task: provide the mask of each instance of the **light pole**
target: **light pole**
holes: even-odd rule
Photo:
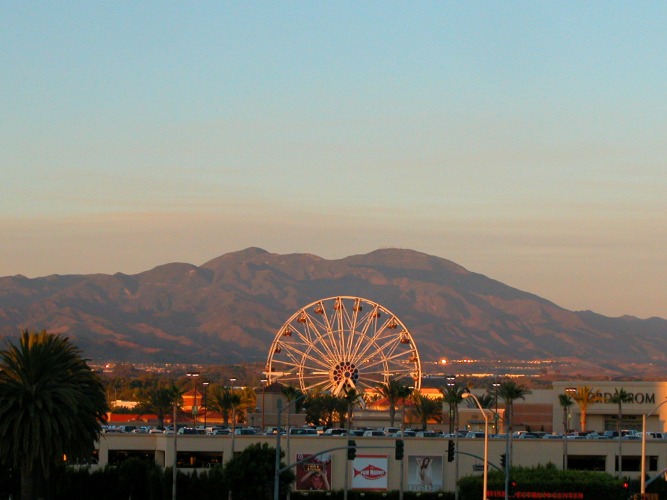
[[[231,446],[231,453],[230,460],[234,458],[235,442],[235,435],[236,413],[236,405],[235,402],[232,408],[232,423]],[[229,388],[230,394],[233,394],[234,388],[234,384],[237,379],[233,377],[229,379],[230,384]],[[232,500],[232,492],[231,487],[228,492],[228,500]]]
[[[232,437],[235,432],[236,416],[236,406],[235,404],[232,408]],[[235,378],[231,378],[229,379],[230,383],[229,388],[230,394],[234,395],[234,386],[233,384],[235,383],[237,379]],[[232,448],[232,452],[233,454],[233,450]]]
[[[475,395],[471,393],[467,392],[462,394],[463,399],[472,397],[482,413],[484,420],[485,424],[484,441],[484,457],[483,484],[483,494],[482,499],[487,500],[488,467],[488,417],[484,409]]]
[[[196,405],[197,401],[197,379],[200,375],[200,372],[187,372],[187,376],[193,379],[194,383],[194,402],[191,410],[193,417],[193,427],[197,428],[196,427],[196,421],[197,409]]]
[[[663,405],[667,403],[667,399],[666,399],[647,414],[642,414],[642,433],[641,456],[641,489],[640,487],[641,498],[644,498],[646,485],[646,481],[645,477],[646,473],[646,435],[647,417],[649,417]]]
[[[261,432],[265,432],[265,399],[266,387],[268,380],[266,379],[261,379],[262,387],[262,401],[261,428],[262,426]]]
[[[177,500],[177,467],[178,463],[177,454],[177,410],[178,406],[176,401],[173,406],[173,417],[174,439],[174,456],[173,460],[172,483],[172,500]]]
[[[206,433],[207,421],[207,388],[210,383],[206,381],[207,382],[202,382],[202,384],[204,388],[203,400],[204,418],[204,429]]]
[[[493,382],[492,386],[494,387],[494,402],[495,406],[494,423],[494,430],[496,434],[499,434],[498,425],[498,388],[500,387],[500,383],[498,382]]]
[[[454,428],[454,409],[451,402],[449,402],[449,413],[448,417],[449,421],[449,433],[451,434]],[[454,375],[447,375],[447,382],[448,390],[451,392],[455,386],[455,382],[456,378]]]
[[[300,396],[291,401],[288,401],[287,405],[283,407],[282,399],[277,399],[277,422],[276,445],[275,465],[274,476],[274,500],[279,500],[279,492],[280,484],[279,480],[280,468],[281,440],[281,435],[280,431],[281,425],[281,413],[290,406],[306,396],[306,393],[302,393]],[[288,459],[289,464],[289,456]]]

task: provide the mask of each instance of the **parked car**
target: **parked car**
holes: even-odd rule
[[[391,437],[399,437],[397,438],[404,437],[416,437],[416,432],[411,430],[406,430],[402,431],[399,431],[391,435]]]
[[[118,430],[119,428],[119,432],[130,433],[134,431],[137,427],[138,426],[130,425],[122,425],[117,427]]]
[[[440,437],[440,435],[434,431],[430,431],[426,430],[428,431],[420,431],[416,432],[416,437],[435,438]]]
[[[531,432],[527,432],[522,434],[516,439],[537,439],[542,437],[541,435],[535,434]]]
[[[368,430],[363,433],[363,437],[386,437],[386,434],[381,430]]]
[[[576,432],[571,432],[565,437],[568,439],[572,439],[576,440],[581,439],[586,439],[586,436],[590,433],[588,432],[578,432],[574,431]]]
[[[181,427],[180,429],[179,427],[177,434],[180,435],[195,435],[199,434],[198,430],[194,428],[190,427]]]
[[[345,436],[348,434],[347,433],[346,429],[342,428],[330,428],[325,431],[322,435],[326,437],[327,436]]]
[[[486,433],[477,431],[473,432],[472,431],[467,433],[466,438],[479,438],[483,439],[485,435],[485,434]]]
[[[318,435],[316,429],[309,427],[294,427],[289,429],[289,434],[292,435],[313,435],[317,436]]]
[[[231,429],[227,428],[215,428],[208,434],[213,435],[231,435],[232,433]]]
[[[286,432],[285,428],[281,427],[279,428],[275,426],[269,426],[271,427],[266,427],[266,429],[264,433],[264,435],[276,435],[279,431],[281,435],[286,433]]]
[[[378,429],[378,430],[382,430],[385,434],[386,435],[392,435],[400,431],[401,429],[397,427],[383,427]]]
[[[254,428],[250,427],[238,427],[234,429],[234,434],[237,435],[256,435],[256,432]]]

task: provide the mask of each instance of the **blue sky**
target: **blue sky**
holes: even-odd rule
[[[590,309],[606,315],[667,316],[667,51],[667,3],[661,2],[7,2],[0,4],[0,176],[3,188],[0,200],[0,275],[44,276],[51,274],[139,272],[173,260],[199,264],[224,253],[255,245],[277,253],[309,252],[332,260],[385,247],[408,248],[450,259],[467,268],[551,300],[568,309]]]

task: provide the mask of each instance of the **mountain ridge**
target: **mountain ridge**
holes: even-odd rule
[[[337,296],[359,296],[381,304],[395,313],[410,330],[424,359],[435,362],[438,358],[513,359],[558,359],[579,361],[581,365],[617,366],[620,374],[626,366],[646,365],[658,371],[667,365],[667,321],[660,318],[641,319],[631,316],[611,318],[589,311],[569,311],[548,300],[471,271],[451,261],[413,250],[384,248],[331,261],[308,253],[277,254],[255,247],[217,256],[199,266],[183,262],[167,263],[136,274],[53,275],[37,278],[14,276],[0,277],[0,337],[15,337],[21,329],[42,330],[65,334],[77,343],[87,357],[132,362],[182,362],[217,363],[265,360],[271,343],[280,327],[295,311],[318,299]]]

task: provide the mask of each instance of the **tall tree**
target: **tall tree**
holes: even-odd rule
[[[291,385],[281,387],[281,391],[287,400],[286,408],[287,410],[287,427],[290,428],[290,417],[292,412],[297,413],[302,409],[303,405],[303,399],[301,390]]]
[[[353,420],[353,416],[354,406],[358,404],[361,401],[363,401],[362,393],[358,392],[355,388],[351,387],[347,387],[344,389],[343,400],[345,401],[347,409],[346,416],[346,426],[349,431]]]
[[[563,426],[563,435],[567,434],[569,430],[568,425],[568,411],[570,407],[574,404],[574,402],[571,397],[567,394],[559,394],[558,398],[559,400],[559,404],[563,410],[562,420]]]
[[[515,400],[524,399],[531,391],[526,388],[526,387],[511,380],[502,382],[498,388],[498,394],[505,404],[505,419],[507,428],[506,463],[506,467],[511,467],[512,459],[512,443],[513,421],[513,408]]]
[[[462,396],[465,391],[465,388],[459,384],[454,384],[446,387],[442,387],[438,390],[443,394],[443,399],[448,405],[449,435],[453,434],[458,413],[458,407],[464,398]]]
[[[229,425],[230,415],[234,421],[236,409],[241,405],[241,398],[239,394],[231,388],[229,387],[216,386],[213,390],[209,403],[210,407],[215,410],[220,412],[223,418],[225,428]]]
[[[89,367],[79,351],[67,338],[43,332],[31,333],[23,331],[17,346],[9,341],[6,349],[0,351],[0,462],[7,462],[21,472],[21,500],[32,500],[38,497],[41,488],[48,480],[52,469],[65,455],[69,458],[88,458],[92,453],[95,441],[99,438],[108,408],[104,386],[99,378]]]
[[[602,401],[602,399],[598,392],[588,386],[578,386],[572,395],[572,399],[576,402],[580,410],[580,429],[582,432],[586,431],[587,415],[588,408],[590,404],[598,403]]]
[[[234,389],[234,390],[239,397],[240,401],[235,411],[236,413],[236,423],[245,422],[246,420],[247,413],[253,413],[257,405],[257,399],[255,390],[251,387],[242,387],[244,388]]]
[[[229,460],[223,469],[223,475],[234,498],[249,499],[268,499],[273,497],[276,450],[265,443],[256,443],[248,446],[240,453]],[[280,498],[286,498],[295,477],[293,469],[287,469],[280,473]],[[280,461],[281,468],[285,465],[282,459],[286,456],[281,450]]]
[[[426,430],[428,421],[432,419],[438,420],[441,415],[443,398],[432,399],[424,395],[418,390],[414,390],[411,395],[412,403],[411,411],[420,422],[422,430]]]
[[[610,403],[618,405],[617,427],[618,439],[618,478],[622,478],[622,447],[621,424],[623,416],[622,406],[624,403],[628,403],[632,401],[631,395],[621,388],[620,390],[616,389],[609,401]]]
[[[182,391],[176,385],[172,383],[168,385],[162,385],[158,384],[139,390],[138,395],[138,409],[143,412],[152,412],[156,414],[158,419],[160,428],[164,427],[165,416],[169,414],[175,405],[181,405]]]
[[[396,407],[397,403],[410,396],[411,389],[396,378],[390,378],[387,382],[378,386],[377,388],[379,392],[387,401],[389,407],[390,425],[393,427],[395,423]]]
[[[568,470],[568,452],[567,445],[568,443],[567,434],[569,430],[568,427],[568,415],[569,409],[574,403],[571,397],[567,394],[559,394],[559,403],[563,410],[562,420],[563,424],[563,470]]]

